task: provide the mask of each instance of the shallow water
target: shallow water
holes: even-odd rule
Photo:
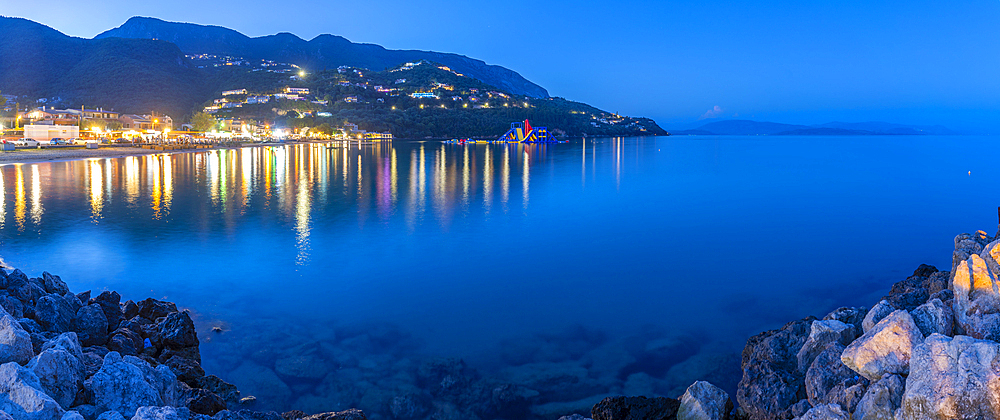
[[[62,276],[74,291],[117,290],[125,299],[164,298],[193,311],[199,326],[206,369],[241,385],[242,376],[227,376],[265,343],[291,349],[304,339],[338,343],[367,328],[393,329],[379,348],[396,357],[458,356],[485,372],[497,372],[519,363],[568,360],[613,341],[642,336],[647,350],[662,338],[686,337],[719,354],[739,352],[747,336],[808,315],[820,316],[840,305],[870,305],[923,262],[949,270],[952,240],[957,233],[995,227],[1000,167],[990,162],[1000,146],[989,137],[896,136],[890,137],[696,137],[606,138],[551,145],[450,145],[437,142],[396,142],[341,149],[317,144],[1,166],[0,253],[5,263],[35,276],[46,270]],[[633,363],[617,374],[620,393],[629,373],[646,372],[657,381],[689,353],[675,359]],[[579,347],[573,355],[537,356],[545,342],[555,347]],[[314,383],[286,380],[293,393],[323,393]],[[653,393],[676,393],[676,386],[657,382]],[[265,366],[279,354],[253,359]],[[274,403],[276,409],[294,405],[295,399]]]

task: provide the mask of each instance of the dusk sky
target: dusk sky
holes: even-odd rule
[[[53,0],[40,7],[34,2],[0,0],[0,14],[34,20],[73,36],[90,37],[121,24],[132,16],[151,16],[167,20],[226,26],[253,37],[288,31],[306,39],[325,33],[341,35],[355,42],[374,43],[393,49],[421,49],[463,54],[512,69],[556,95],[627,115],[652,117],[667,128],[685,128],[715,118],[742,118],[793,123],[885,121],[912,124],[940,124],[956,129],[1000,133],[1000,1],[878,1],[807,2],[791,1],[539,1],[513,0],[501,2],[439,0],[426,1],[390,0],[347,2],[308,0],[277,2],[245,0],[145,2],[110,0],[98,4]]]

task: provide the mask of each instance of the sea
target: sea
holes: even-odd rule
[[[126,300],[166,299],[191,312],[199,330],[203,368],[256,397],[256,409],[316,412],[359,406],[373,418],[448,418],[483,409],[440,396],[440,384],[428,384],[426,365],[442,360],[459,363],[468,379],[521,386],[525,406],[509,417],[552,418],[582,411],[605,395],[626,394],[678,397],[694,380],[710,380],[733,395],[740,377],[740,352],[748,337],[810,315],[820,317],[840,306],[870,306],[924,262],[949,271],[955,234],[983,230],[992,235],[996,230],[1000,169],[989,156],[1000,153],[1000,143],[989,136],[688,136],[573,139],[559,144],[448,144],[438,141],[296,144],[0,166],[0,256],[4,265],[39,277],[44,270],[62,277],[74,292],[115,290]]]

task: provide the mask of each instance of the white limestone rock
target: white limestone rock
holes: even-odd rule
[[[726,392],[712,384],[704,381],[698,381],[687,388],[686,392],[680,398],[681,403],[678,409],[677,416],[677,420],[722,420],[726,418],[733,407],[733,404]]]
[[[1000,365],[1000,344],[986,340],[980,340],[966,336],[956,336],[952,338],[938,334],[933,334],[914,348],[909,375],[907,379],[900,410],[895,417],[907,420],[967,419],[1000,419],[1000,405],[996,399],[1000,391],[1000,372],[994,367]]]
[[[915,324],[911,316],[904,310],[897,310],[877,323],[874,327],[849,345],[844,351],[841,357],[842,362],[848,367],[872,381],[877,381],[885,374],[907,374],[909,370],[909,363],[912,352],[913,346],[923,341],[924,337]]]

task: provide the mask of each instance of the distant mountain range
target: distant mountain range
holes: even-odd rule
[[[264,59],[298,64],[312,71],[319,71],[326,68],[333,69],[343,65],[381,71],[404,63],[425,60],[443,64],[456,71],[511,93],[538,98],[546,98],[550,96],[544,88],[527,80],[515,71],[457,54],[412,50],[388,50],[378,45],[354,43],[342,37],[324,34],[307,41],[288,33],[251,38],[234,30],[222,27],[170,22],[148,17],[132,17],[121,26],[97,35],[95,39],[119,38],[134,39],[156,39],[170,42],[178,46],[184,53],[226,55],[235,56],[251,59]]]
[[[811,135],[815,136],[830,135],[949,135],[962,134],[941,126],[920,126],[896,124],[881,122],[870,122],[854,123],[834,122],[817,125],[798,125],[746,120],[726,120],[708,123],[690,130],[671,130],[671,134],[676,135]]]

